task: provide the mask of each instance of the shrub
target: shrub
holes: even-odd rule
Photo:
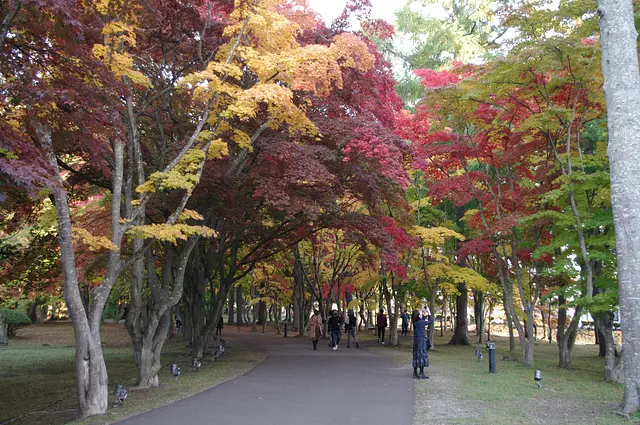
[[[8,309],[0,309],[0,315],[4,320],[8,328],[8,332],[9,336],[15,336],[15,332],[17,328],[24,326],[30,325],[32,323],[29,317],[24,313],[19,311]]]

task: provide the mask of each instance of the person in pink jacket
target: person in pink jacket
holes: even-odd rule
[[[310,319],[308,329],[309,327],[309,334],[312,340],[314,350],[317,350],[317,344],[322,334],[322,320],[318,310],[314,310],[314,313]]]

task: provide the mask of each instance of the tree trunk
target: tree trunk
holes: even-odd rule
[[[232,325],[234,324],[235,314],[235,292],[232,288],[229,292],[228,314],[228,325]]]
[[[623,341],[625,388],[621,409],[626,413],[636,413],[640,408],[640,333],[638,321],[640,317],[640,281],[637,277],[640,267],[640,194],[639,190],[640,162],[640,77],[638,71],[637,34],[634,23],[633,5],[631,0],[598,0],[599,23],[601,28],[602,60],[605,96],[607,107],[609,144],[608,153],[610,164],[611,192],[616,239],[620,306]]]
[[[578,306],[576,309],[574,318],[567,327],[567,313],[565,308],[559,308],[558,313],[558,321],[557,342],[559,349],[559,366],[568,369],[572,369],[573,353],[573,349],[577,334],[577,328],[580,316],[582,312],[582,307]],[[564,298],[560,295],[559,304],[561,306],[565,304]]]
[[[592,313],[596,327],[596,331],[600,333],[600,347],[605,347],[605,380],[611,382],[616,382],[619,378],[616,369],[618,363],[616,353],[616,346],[613,331],[613,312],[603,312],[601,313]]]
[[[0,345],[8,345],[8,325],[6,322],[5,318],[2,316],[0,316]]]
[[[466,283],[462,283],[458,284],[459,295],[456,296],[456,316],[454,334],[449,342],[449,345],[470,345],[468,338],[468,318],[467,314],[468,298]]]
[[[508,313],[506,313],[507,317],[508,326],[509,334],[509,352],[512,354],[516,353],[515,352],[515,343],[514,326],[513,321],[511,317],[513,317]]]
[[[161,368],[160,358],[161,352],[170,330],[172,321],[171,312],[183,296],[184,279],[188,261],[192,251],[197,243],[197,237],[185,243],[179,255],[176,256],[173,245],[169,243],[164,243],[164,260],[162,276],[157,276],[155,258],[149,250],[146,254],[147,269],[145,275],[144,270],[137,270],[138,265],[134,264],[134,271],[130,289],[131,301],[126,326],[131,337],[134,350],[134,357],[138,371],[136,386],[140,388],[156,387],[159,383],[158,374]],[[142,283],[146,274],[146,284]]]
[[[93,290],[92,302],[88,309],[84,307],[77,278],[71,224],[71,218],[67,195],[59,170],[56,157],[53,149],[50,129],[44,127],[36,121],[34,127],[38,144],[45,154],[52,169],[55,182],[51,188],[53,199],[57,214],[58,232],[63,280],[64,296],[72,320],[76,349],[75,360],[76,382],[79,400],[80,414],[84,417],[105,413],[108,406],[108,378],[100,338],[100,327],[102,313],[112,287],[121,269],[121,262],[119,252],[122,236],[122,228],[119,222],[122,190],[124,145],[121,140],[114,140],[114,167],[112,181],[112,189],[113,199],[111,207],[112,217],[112,242],[119,250],[109,252],[107,268],[102,284]]]
[[[258,304],[258,315],[257,324],[260,325],[265,325],[267,321],[267,306],[265,302],[261,300]]]
[[[474,319],[476,327],[476,334],[479,338],[479,343],[483,343],[484,317],[485,312],[484,309],[484,292],[476,290],[473,291],[474,297]]]
[[[237,286],[236,291],[237,313],[237,319],[236,319],[238,327],[242,325],[244,325],[245,322],[243,317],[245,306],[243,294],[241,286]]]

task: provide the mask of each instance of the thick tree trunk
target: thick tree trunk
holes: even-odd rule
[[[131,337],[134,350],[134,357],[138,371],[136,384],[138,388],[146,388],[155,387],[159,385],[158,373],[161,369],[160,356],[171,327],[171,311],[183,296],[184,278],[189,258],[197,240],[193,239],[187,242],[178,256],[174,255],[174,247],[169,243],[165,243],[163,272],[160,280],[157,274],[155,260],[151,252],[146,252],[146,285],[143,284],[145,273],[137,275],[134,263],[134,276],[131,282],[131,304],[126,324],[128,330]],[[143,291],[148,293],[143,296]]]
[[[598,0],[599,21],[601,30],[602,58],[605,97],[607,106],[609,144],[608,153],[610,164],[611,192],[616,238],[620,306],[624,361],[625,389],[621,408],[624,413],[634,413],[640,410],[640,327],[638,323],[640,316],[640,281],[637,277],[640,270],[640,183],[640,115],[640,76],[638,69],[637,36],[634,20],[633,4],[631,0]]]
[[[258,315],[257,324],[260,325],[265,325],[267,321],[267,306],[265,302],[261,300],[258,304]]]
[[[458,286],[459,295],[456,296],[456,316],[454,334],[449,342],[450,345],[470,345],[468,338],[468,318],[467,314],[468,298],[466,283],[460,283]]]

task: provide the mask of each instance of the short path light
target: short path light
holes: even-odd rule
[[[192,369],[195,371],[199,370],[201,366],[201,362],[196,358],[194,358],[192,364]]]
[[[542,385],[541,384],[542,379],[541,372],[540,370],[535,370],[534,375],[534,380],[540,389]]]
[[[172,374],[175,378],[177,380],[181,373],[181,370],[179,366],[176,365],[178,364],[172,364],[171,367],[171,372]]]
[[[476,348],[475,353],[476,358],[477,357],[479,363],[483,358],[483,354],[480,348]]]
[[[120,405],[123,405],[127,397],[127,391],[122,384],[117,384],[115,389],[114,394]]]

